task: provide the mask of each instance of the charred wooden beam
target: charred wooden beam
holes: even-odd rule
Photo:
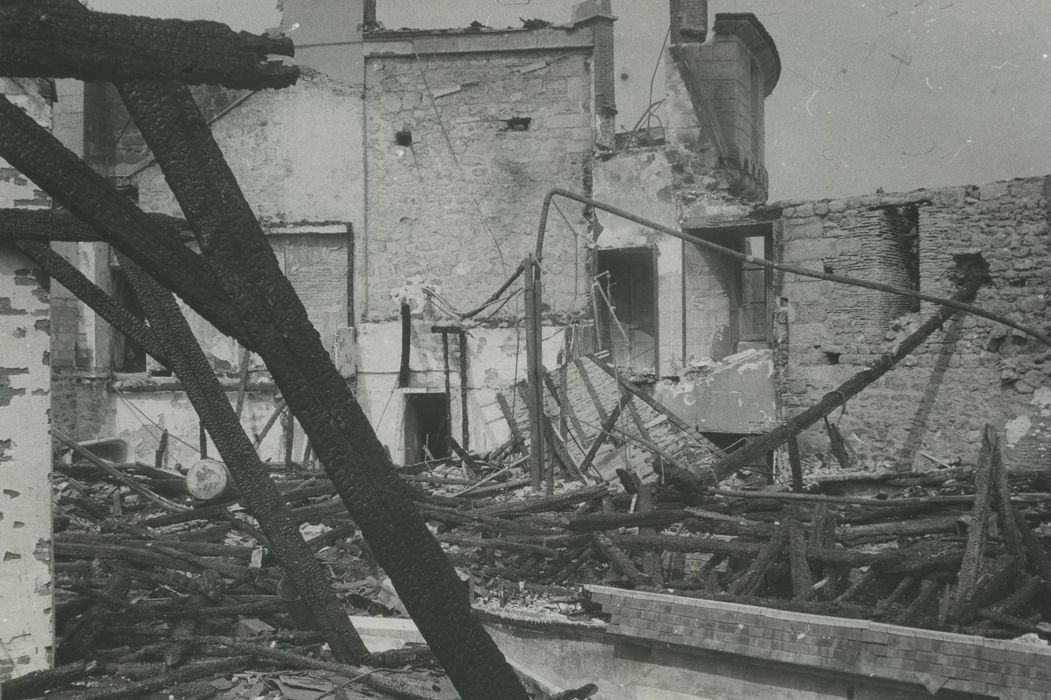
[[[791,438],[823,418],[888,372],[900,361],[921,345],[926,339],[960,311],[954,308],[942,307],[935,314],[899,344],[895,350],[882,356],[869,367],[856,374],[823,397],[820,401],[809,408],[791,417],[783,424],[762,436],[750,441],[744,446],[713,465],[710,472],[704,475],[715,481],[721,481],[739,469],[765,456]],[[971,299],[981,282],[972,282],[952,298],[961,301]]]
[[[18,209],[0,209],[0,239],[32,241],[44,243],[60,241],[85,242],[99,242],[107,240],[106,234],[79,219],[67,211],[54,209],[40,210]],[[150,219],[158,230],[163,231],[171,238],[185,243],[194,239],[184,220],[158,213],[146,213],[146,217]]]
[[[121,264],[154,329],[170,352],[171,367],[181,381],[202,425],[207,428],[241,496],[242,502],[256,518],[275,555],[326,637],[334,654],[342,661],[361,661],[368,658],[369,652],[346,616],[324,571],[304,543],[284,498],[274,485],[222,388],[212,368],[171,293],[163,289],[131,261],[122,257]]]
[[[74,266],[46,245],[38,242],[18,241],[13,244],[37,264],[54,279],[65,287],[111,325],[136,342],[149,354],[164,366],[169,367],[169,360],[167,351],[155,332],[129,311],[115,302],[111,297],[89,280]]]
[[[267,55],[292,56],[294,52],[292,40],[234,31],[219,22],[163,19],[94,12],[74,0],[34,0],[30,2],[0,3],[0,75],[58,78],[75,78],[86,81],[114,81],[141,78],[169,79],[188,84],[218,84],[231,88],[259,89],[284,87],[294,83],[299,73],[297,66],[267,61]]]
[[[197,236],[206,257],[221,273],[219,280],[237,307],[255,351],[265,362],[380,565],[390,577],[400,597],[461,695],[466,698],[497,697],[524,700],[526,693],[499,650],[473,615],[458,577],[420,515],[363,412],[308,319],[305,308],[288,281],[188,90],[175,84],[138,81],[117,86]]]
[[[982,438],[982,444],[978,460],[979,468],[975,473],[975,500],[971,513],[971,521],[955,593],[951,615],[956,618],[962,615],[963,609],[970,599],[978,579],[985,549],[988,521],[999,459],[999,439],[994,427],[986,425]]]
[[[0,96],[0,156],[64,206],[69,212],[94,228],[111,244],[154,275],[161,284],[177,294],[220,331],[236,338],[243,346],[251,347],[252,341],[244,334],[240,314],[230,305],[230,299],[209,263],[177,240],[98,174],[7,98]]]
[[[654,583],[650,575],[639,571],[632,560],[606,535],[599,533],[593,533],[592,538],[595,546],[611,564],[619,572],[635,586],[650,585]]]

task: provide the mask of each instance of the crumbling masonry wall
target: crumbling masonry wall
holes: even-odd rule
[[[1046,331],[1051,280],[1051,249],[1048,244],[1048,178],[1039,177],[894,195],[878,194],[839,200],[780,203],[780,242],[785,262],[871,279],[945,296],[955,293],[965,267],[989,268],[974,304]],[[892,371],[833,415],[861,467],[929,465],[922,452],[944,461],[976,459],[982,426],[991,422],[1005,437],[1005,461],[1009,467],[1046,469],[1051,448],[1051,351],[1039,343],[991,321],[966,315],[953,320]],[[787,360],[781,368],[778,391],[786,416],[801,410],[891,349],[934,310],[931,304],[916,305],[907,299],[784,274],[775,322],[777,335],[787,340]],[[801,436],[801,446],[813,465],[830,462],[829,439],[819,426]]]
[[[49,667],[53,641],[51,546],[51,453],[48,429],[49,389],[49,307],[46,277],[18,252],[6,246],[0,249],[0,335],[3,357],[0,361],[0,680]],[[46,196],[22,175],[0,159],[0,207],[46,208],[51,204]],[[41,95],[37,81],[0,79],[0,91],[44,125],[50,125],[50,103]]]
[[[542,197],[552,186],[589,192],[593,146],[591,29],[425,34],[391,32],[369,36],[366,61],[367,249],[366,320],[396,319],[399,307],[391,297],[409,281],[431,285],[456,308],[466,310],[486,299],[534,247]],[[554,210],[544,248],[544,300],[551,312],[568,313],[585,304],[585,241],[573,234]],[[562,207],[579,232],[586,228],[578,207]],[[501,316],[514,316],[514,306],[508,305]]]

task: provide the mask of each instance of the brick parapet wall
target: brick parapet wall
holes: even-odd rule
[[[825,264],[835,272],[907,287],[915,284],[908,271],[909,210],[916,210],[919,288],[923,291],[949,297],[958,286],[958,263],[980,256],[989,266],[989,278],[974,303],[1036,328],[1047,329],[1051,260],[1045,178],[1027,178],[974,187],[958,187],[896,195],[877,194],[840,200],[780,203],[771,207],[780,210],[784,261],[820,270]],[[839,426],[861,466],[909,466],[925,461],[917,457],[920,450],[946,460],[974,461],[983,424],[992,423],[1006,438],[1005,460],[1012,467],[1044,468],[1051,453],[1051,384],[1048,347],[990,320],[964,315],[945,326],[886,376],[849,402]],[[776,295],[783,298],[789,344],[788,362],[781,368],[779,393],[787,416],[814,403],[828,391],[893,348],[935,310],[926,302],[914,313],[908,300],[787,274]],[[803,435],[804,451],[814,459],[829,463],[828,437],[814,428]]]
[[[1042,646],[896,626],[862,620],[813,615],[718,601],[587,585],[590,599],[610,615],[609,633],[634,638],[771,661],[919,686],[934,694],[941,689],[1020,700],[1044,698],[1051,694],[1051,649]]]
[[[594,139],[592,115],[590,49],[563,48],[551,51],[499,51],[446,54],[368,56],[366,67],[366,141],[368,169],[367,230],[365,237],[367,320],[395,319],[399,304],[391,299],[407,286],[431,285],[454,307],[465,310],[485,300],[535,246],[537,226],[543,195],[554,186],[589,193]],[[580,207],[562,205],[574,231],[553,210],[544,249],[544,301],[547,312],[566,313],[583,308],[589,285],[585,282],[586,226]],[[499,317],[512,317],[516,308],[509,304]]]

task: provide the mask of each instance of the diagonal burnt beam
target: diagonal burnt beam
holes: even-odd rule
[[[44,244],[21,241],[13,244],[50,275],[117,329],[140,344],[148,353],[175,373],[228,468],[241,494],[241,500],[259,523],[277,560],[285,570],[300,596],[309,609],[337,659],[343,662],[359,662],[367,660],[369,653],[343,609],[324,571],[304,542],[287,503],[275,486],[227,399],[224,391],[173,297],[129,259],[121,255],[121,264],[150,321],[149,326],[118,304],[67,261]]]
[[[29,77],[74,78],[87,81],[113,81],[148,77],[169,79],[189,84],[217,84],[232,88],[256,89],[285,87],[294,83],[300,74],[296,66],[267,60],[267,55],[293,56],[292,40],[237,32],[218,22],[162,19],[95,12],[87,9],[76,0],[0,0],[0,75]]]
[[[304,542],[288,505],[269,476],[213,370],[172,295],[126,257],[120,256],[121,265],[144,309],[151,326],[168,349],[169,365],[178,378],[241,493],[241,501],[256,518],[270,545],[270,549],[284,569],[300,597],[310,610],[318,627],[324,634],[337,660],[346,663],[362,662],[369,658],[369,652],[340,604],[324,570]]]
[[[56,241],[89,242],[103,242],[107,240],[107,235],[65,210],[0,209],[0,240],[16,240],[35,241],[45,243]],[[166,237],[184,243],[193,241],[193,235],[185,221],[162,214],[154,213],[145,214]]]
[[[41,242],[17,241],[12,244],[26,255],[53,279],[61,284],[111,325],[138,344],[149,354],[166,367],[171,368],[169,355],[162,340],[144,321],[116,302],[63,257]]]
[[[390,460],[347,385],[329,357],[298,296],[280,270],[274,254],[188,90],[176,84],[136,81],[118,85],[122,98],[160,164],[206,256],[214,264],[229,295],[241,313],[246,330],[309,438],[338,492],[420,630],[464,699],[490,698],[523,700],[528,696],[504,657],[473,614],[457,575],[396,476]]]
[[[0,95],[0,156],[25,175],[77,217],[96,230],[100,239],[108,242],[156,277],[161,284],[175,293],[220,331],[237,339],[243,346],[251,348],[251,341],[245,336],[239,314],[233,307],[209,262],[170,235],[171,230],[158,228],[154,220],[118,191],[24,112],[4,97]]]

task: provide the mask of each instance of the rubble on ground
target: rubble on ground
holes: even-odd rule
[[[534,491],[522,445],[513,440],[490,454],[465,453],[400,468],[400,474],[438,541],[442,543],[476,609],[520,620],[591,620],[601,615],[581,586],[596,583],[1002,638],[1051,639],[1051,567],[1046,556],[1051,510],[1047,472],[1007,472],[998,461],[994,432],[983,463],[913,472],[822,473],[797,490],[742,475],[749,488],[709,488],[700,494],[656,478],[644,482],[634,470],[672,457],[648,440],[649,460],[627,449],[630,434],[622,432],[604,457],[604,470],[563,469],[551,494]],[[235,500],[204,503],[190,498],[182,472],[141,464],[95,464],[66,457],[55,462],[56,669],[28,692],[5,682],[4,697],[32,697],[53,685],[51,696],[109,698],[136,688],[165,691],[173,697],[282,697],[305,700],[327,697],[456,697],[425,647],[397,642],[374,654],[367,670],[335,663],[268,551],[265,538]],[[323,474],[292,463],[271,471],[309,546],[328,570],[349,613],[374,616],[406,616],[400,601]]]

